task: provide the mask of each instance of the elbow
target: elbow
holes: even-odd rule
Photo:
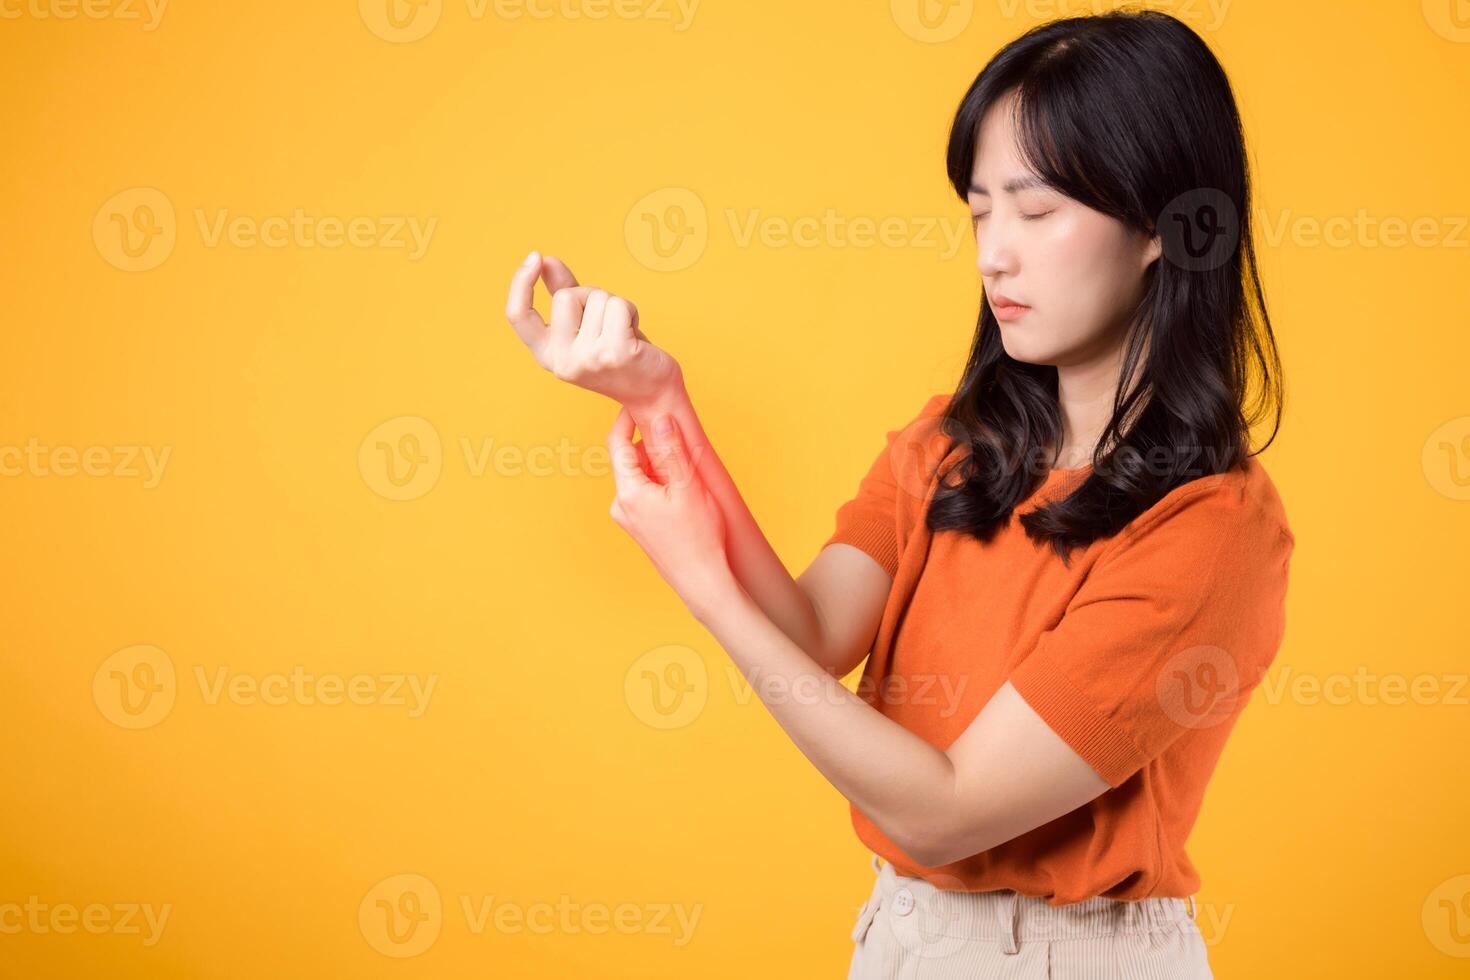
[[[919,815],[912,824],[890,838],[907,856],[920,866],[928,868],[939,868],[955,862],[968,855],[961,853],[955,835],[949,833],[943,821],[934,814]]]
[[[926,814],[920,814],[905,826],[900,837],[889,836],[915,863],[926,868],[940,868],[956,863],[1004,842],[1005,838],[993,832],[994,827],[971,814],[962,814],[958,812],[941,812],[936,809]]]
[[[951,849],[938,842],[922,841],[917,841],[901,845],[902,850],[919,866],[927,868],[937,868],[944,867],[958,860]]]

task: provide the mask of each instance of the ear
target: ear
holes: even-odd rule
[[[1144,248],[1141,259],[1141,267],[1145,270],[1162,256],[1162,241],[1161,236],[1156,234],[1149,239]]]

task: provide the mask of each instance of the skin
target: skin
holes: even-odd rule
[[[869,652],[892,584],[887,572],[864,551],[841,543],[825,547],[799,577],[793,579],[762,533],[700,425],[678,368],[638,330],[635,309],[603,291],[580,286],[562,261],[533,253],[512,280],[506,315],[541,365],[563,379],[623,403],[607,439],[617,488],[609,516],[633,538],[694,615],[720,643],[794,743],[833,786],[861,810],[916,864],[935,869],[1003,843],[1082,806],[1109,789],[1109,784],[1049,728],[1009,684],[1004,684],[948,749],[941,750],[879,713],[839,683]],[[1001,329],[1008,354],[1058,368],[1067,436],[1062,455],[1086,460],[1086,434],[1100,432],[1116,388],[1123,330],[1141,292],[1143,271],[1158,253],[1158,243],[1048,189],[1004,191],[1006,183],[1025,176],[1003,103],[982,124],[973,182],[991,194],[972,193],[980,273],[986,287],[1032,305],[1032,313]],[[553,296],[550,324],[534,311],[534,285],[543,276]]]
[[[1007,186],[1037,179],[1023,162],[1012,128],[1015,96],[1000,99],[983,120],[968,200],[977,237],[977,261],[988,303],[996,292],[1032,308],[1017,321],[1000,321],[1001,340],[1007,354],[1018,361],[1056,366],[1064,430],[1058,467],[1085,465],[1111,414],[1123,358],[1126,327],[1143,296],[1145,271],[1162,253],[1161,242],[1042,184],[1008,191]]]

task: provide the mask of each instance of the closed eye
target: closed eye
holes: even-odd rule
[[[1053,211],[1048,211],[1037,214],[1021,214],[1022,219],[1028,221],[1035,221],[1054,213]],[[972,224],[978,224],[979,221],[989,216],[989,212],[980,214],[972,215]]]

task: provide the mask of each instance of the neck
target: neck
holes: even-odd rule
[[[1111,416],[1120,377],[1123,358],[1123,348],[1119,344],[1099,356],[1084,362],[1058,366],[1058,398],[1063,428],[1063,439],[1054,467],[1059,468],[1073,468],[1083,466],[1090,462],[1095,448]]]

